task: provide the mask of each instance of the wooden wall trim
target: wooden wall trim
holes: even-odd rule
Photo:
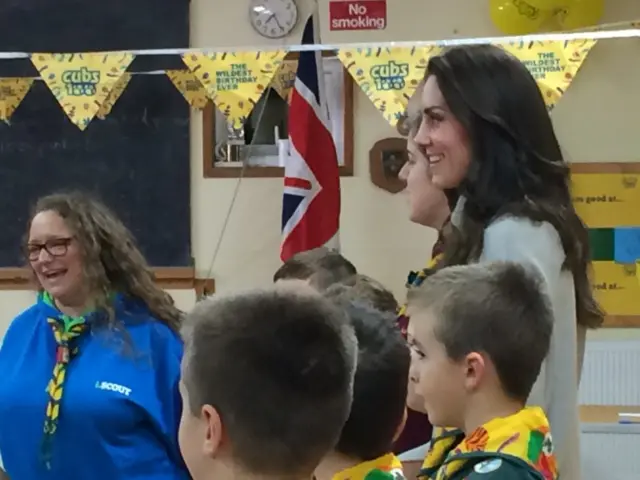
[[[636,162],[622,162],[608,163],[608,162],[570,163],[571,174],[640,174],[640,161]]]
[[[196,289],[197,282],[206,281],[196,279],[194,267],[157,267],[152,269],[155,275],[157,283],[164,289]],[[30,272],[28,268],[0,268],[0,290],[29,290],[33,289]]]
[[[607,315],[604,321],[603,328],[640,328],[640,316],[631,316],[611,315]]]

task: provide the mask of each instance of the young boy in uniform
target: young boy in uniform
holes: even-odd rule
[[[325,292],[325,296],[344,303],[355,302],[367,304],[374,309],[380,312],[390,314],[394,316],[394,321],[399,309],[399,305],[392,292],[379,282],[369,276],[361,274],[357,274],[348,278],[341,282],[331,285]]]
[[[462,438],[451,432],[445,439],[434,439],[433,446],[441,458],[434,458],[433,451],[427,458],[426,468],[421,471],[422,477],[439,480],[556,480],[558,476],[548,421],[542,408],[524,406],[549,349],[553,320],[553,313],[539,275],[519,264],[498,262],[445,268],[429,277],[408,292],[408,310],[411,320],[408,327],[408,339],[412,354],[410,378],[424,402],[424,408],[434,424],[452,427],[465,432]]]
[[[351,411],[335,449],[324,457],[315,471],[316,480],[404,480],[401,462],[393,455],[393,443],[404,426],[405,407],[410,359],[410,353],[405,340],[395,325],[395,315],[383,313],[371,308],[364,303],[341,303],[338,296],[337,301],[347,313],[354,328],[358,344],[358,354]],[[332,293],[330,288],[326,295],[332,298]]]
[[[338,252],[324,247],[320,247],[307,251],[298,253],[285,262],[275,273],[273,279],[274,283],[287,280],[301,280],[306,282],[321,292],[330,286],[330,285],[341,282],[357,274],[357,271],[354,265]]]
[[[321,459],[335,446],[350,410],[357,347],[354,332],[342,310],[307,286],[292,284],[207,299],[197,304],[187,316],[183,332],[185,344],[180,390],[183,400],[183,411],[179,433],[181,452],[194,480],[269,480],[309,480]]]

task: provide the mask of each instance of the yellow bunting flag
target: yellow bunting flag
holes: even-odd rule
[[[96,115],[100,119],[104,120],[111,111],[113,107],[116,102],[120,97],[126,88],[132,76],[130,73],[125,72],[114,86],[100,107]]]
[[[431,47],[366,48],[342,49],[338,51],[338,57],[362,90],[370,99],[391,125],[395,126],[404,113],[408,104],[409,99],[424,76],[429,57],[440,54],[442,47],[430,46]]]
[[[528,69],[537,81],[549,110],[555,106],[569,86],[591,50],[596,44],[598,40],[573,40],[571,41],[547,41],[525,42],[512,42],[500,45],[503,48],[518,58]]]
[[[35,53],[31,55],[31,61],[39,72],[42,78],[54,95],[71,121],[82,130],[86,128],[98,112],[101,106],[117,83],[132,61],[134,57],[131,53],[122,52],[100,53],[55,54]]]
[[[293,88],[296,76],[298,64],[298,60],[287,60],[282,63],[279,69],[274,76],[270,85],[282,98],[288,102],[290,102],[290,93]]]
[[[199,79],[189,70],[186,69],[182,70],[170,70],[166,72],[167,75],[189,104],[192,107],[196,109],[204,109],[208,101],[207,93]]]
[[[0,121],[4,121],[7,122],[26,95],[31,87],[34,80],[31,78],[0,78]]]
[[[285,50],[279,51],[222,53],[191,53],[183,55],[183,61],[202,83],[206,89],[208,95],[224,115],[232,128],[241,129],[256,103],[270,84],[273,77],[280,66],[286,54]]]

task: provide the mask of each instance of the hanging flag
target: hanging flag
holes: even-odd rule
[[[125,72],[114,86],[100,107],[96,115],[97,118],[104,120],[111,111],[113,107],[122,94],[126,88],[131,79],[132,75],[129,73]]]
[[[425,47],[405,47],[383,48],[378,47],[343,49],[338,50],[338,57],[353,78],[356,83],[369,98],[391,126],[395,127],[405,112],[410,99],[420,82],[424,77],[429,58],[442,52],[442,48],[438,46],[429,46]]]
[[[198,52],[183,54],[183,61],[203,85],[207,91],[209,97],[224,115],[229,125],[235,129],[242,129],[247,118],[270,83],[286,54],[286,50],[270,51],[226,52],[209,54]]]
[[[28,92],[32,85],[34,80],[31,78],[0,78],[0,121],[7,122],[10,118],[18,106],[22,101]]]
[[[553,109],[572,82],[592,48],[596,45],[597,40],[586,40],[511,42],[499,45],[507,51],[518,58],[528,69],[537,82],[549,110]]]
[[[134,55],[127,52],[106,52],[99,53],[55,54],[35,53],[31,55],[31,60],[42,78],[54,95],[71,121],[82,130],[86,128],[98,112],[103,103],[133,60]]]
[[[284,60],[279,69],[272,79],[270,86],[278,93],[281,98],[290,103],[290,98],[296,76],[298,64],[298,60]]]
[[[336,147],[330,130],[329,115],[324,95],[324,77],[321,52],[301,52],[289,108],[289,151],[282,160],[285,168],[282,220],[283,241],[281,247],[281,259],[285,261],[297,253],[322,246],[339,249],[340,181]],[[302,44],[314,44],[313,15],[306,23]]]
[[[206,90],[200,81],[190,70],[185,69],[183,70],[170,70],[166,72],[167,76],[184,97],[191,107],[200,110],[204,109],[208,102],[209,101]]]

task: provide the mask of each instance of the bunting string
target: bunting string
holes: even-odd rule
[[[109,114],[133,75],[166,75],[193,109],[203,109],[210,100],[223,114],[231,130],[240,131],[264,92],[270,87],[287,101],[295,76],[296,62],[286,58],[288,52],[317,51],[333,51],[354,81],[373,103],[390,125],[395,126],[405,113],[408,101],[422,78],[430,58],[441,53],[445,47],[489,43],[500,46],[523,62],[537,81],[549,109],[554,108],[572,82],[590,52],[600,39],[623,38],[640,38],[640,28],[564,33],[537,34],[511,37],[485,37],[430,41],[299,45],[283,46],[275,50],[238,48],[212,49],[165,49],[83,53],[46,53],[0,52],[0,59],[29,58],[40,74],[38,78],[15,78],[3,79],[5,86],[0,92],[0,120],[7,121],[27,94],[35,79],[45,82],[70,120],[83,131],[95,117],[103,119]],[[181,55],[185,69],[142,72],[127,72],[136,55]]]
[[[465,45],[514,42],[526,42],[588,40],[640,38],[640,28],[623,28],[625,29],[585,31],[574,32],[533,34],[514,36],[497,36],[439,40],[417,41],[360,42],[352,43],[327,43],[307,44],[275,45],[268,47],[289,52],[322,51],[336,51],[342,49],[369,48],[373,47],[384,48],[394,48],[429,47],[433,46],[442,47],[449,47]],[[138,56],[178,55],[182,56],[194,53],[230,53],[250,51],[265,51],[265,45],[256,45],[252,46],[180,48],[127,50],[125,52]],[[13,51],[15,52],[0,52],[0,59],[12,59],[29,58],[33,53]],[[600,28],[607,28],[607,24],[598,26]],[[637,22],[629,22],[630,26]]]

